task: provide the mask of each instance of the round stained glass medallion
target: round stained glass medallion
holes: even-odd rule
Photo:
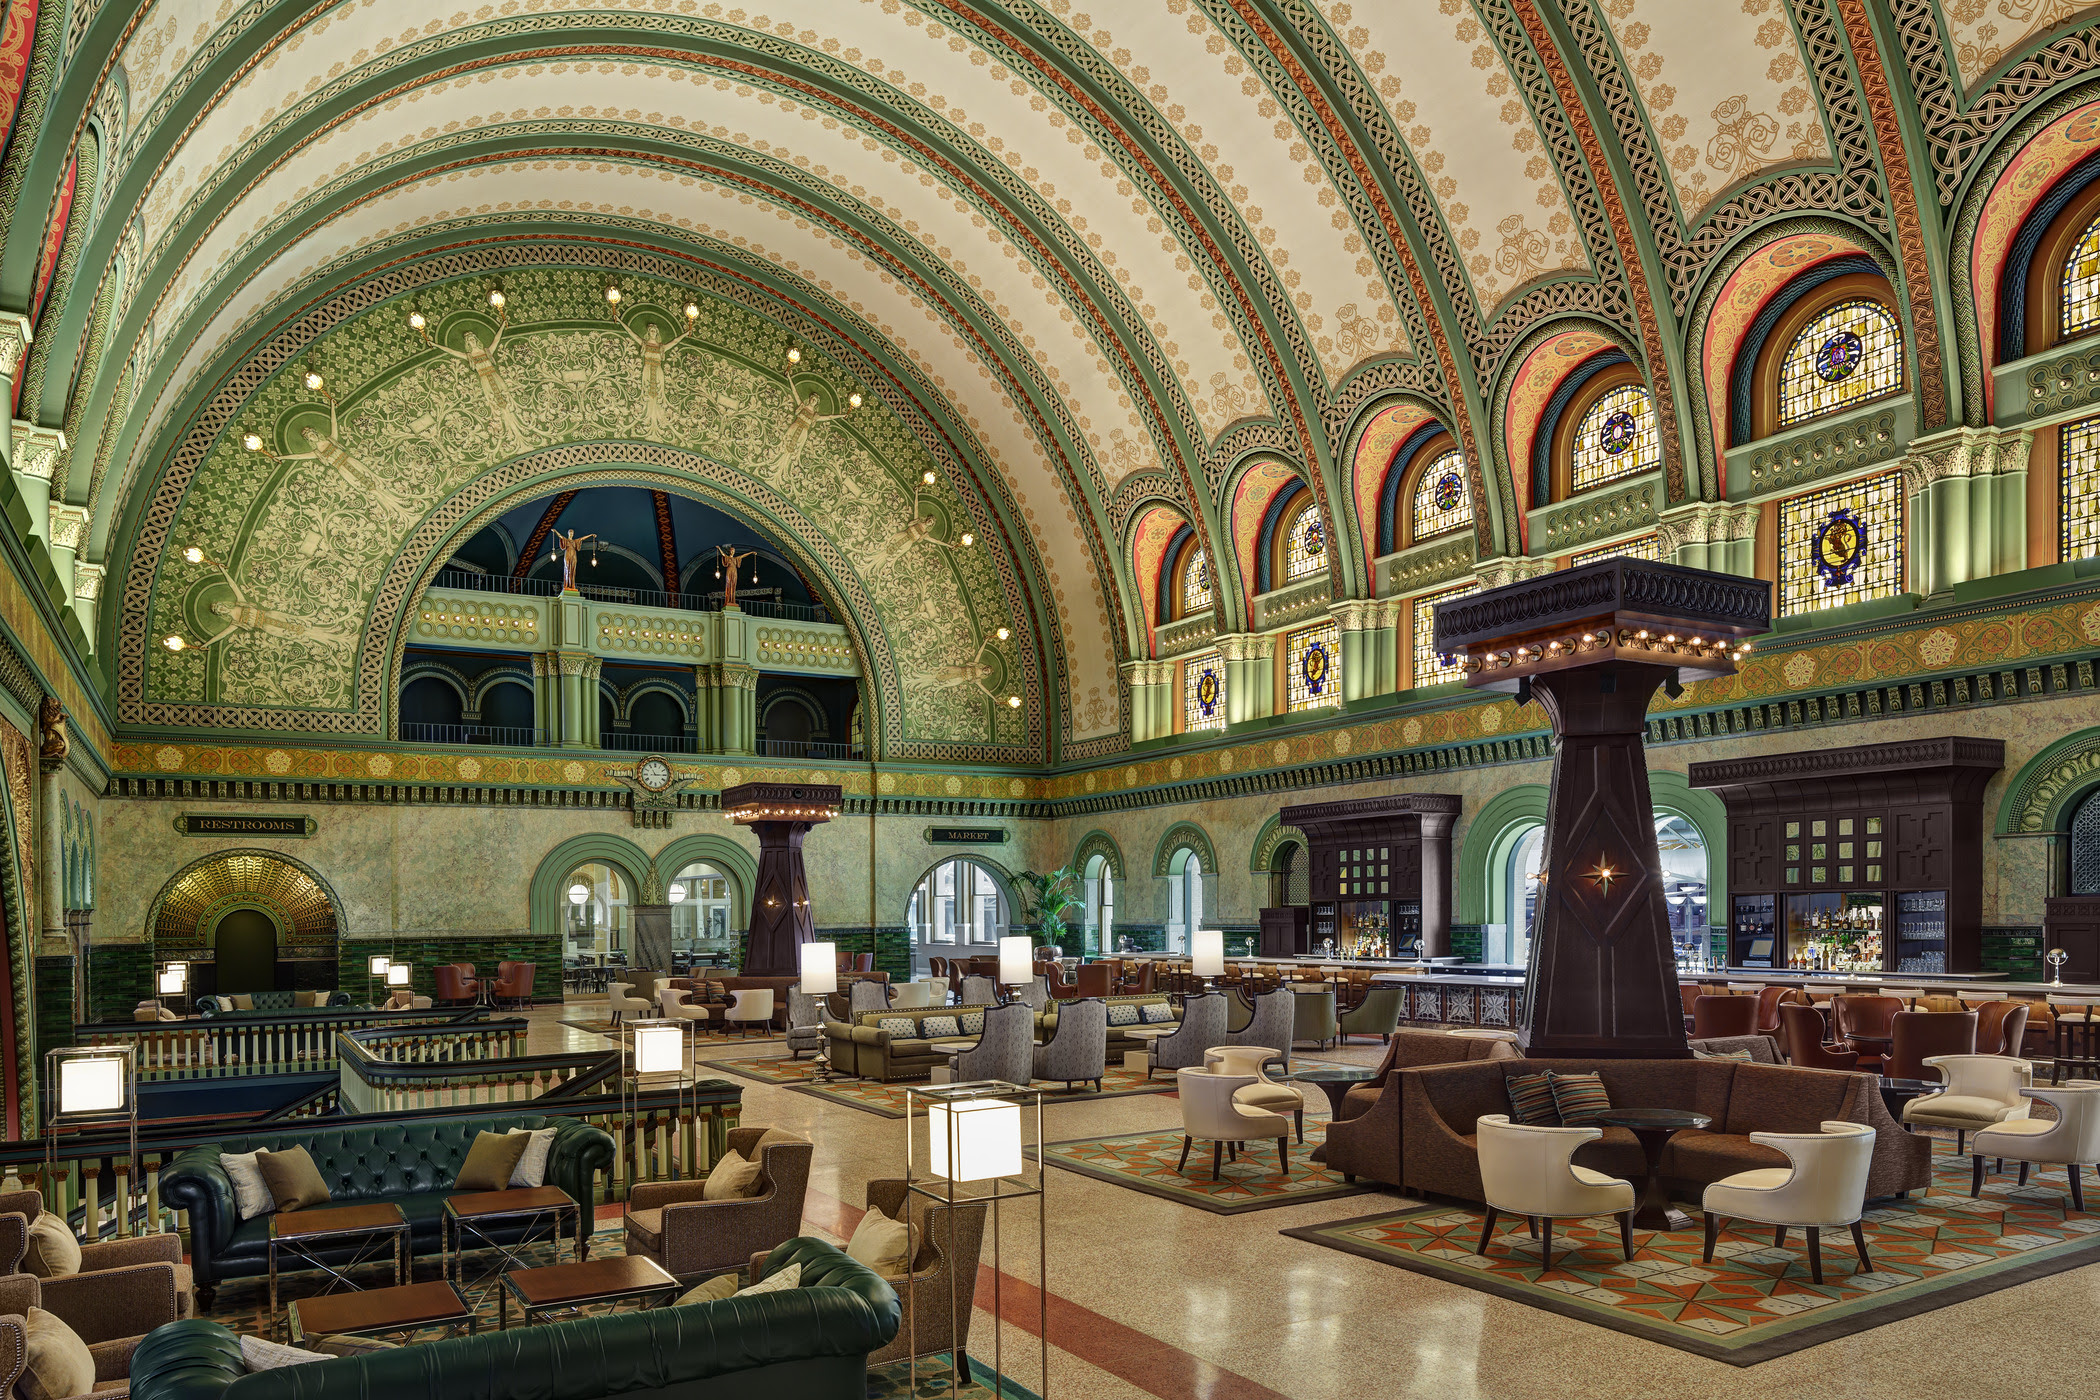
[[[1616,456],[1629,449],[1634,443],[1637,433],[1637,424],[1633,414],[1623,409],[1608,415],[1600,430],[1600,445],[1606,454]]]
[[[1301,672],[1309,694],[1322,695],[1329,673],[1329,656],[1324,645],[1316,642],[1308,646],[1301,661]]]
[[[1459,476],[1454,472],[1447,472],[1435,482],[1432,498],[1439,511],[1451,511],[1459,506],[1463,497],[1463,484]]]
[[[1207,668],[1200,673],[1196,691],[1196,697],[1199,711],[1204,718],[1209,718],[1214,715],[1221,696],[1221,684],[1215,671]]]
[[[1866,523],[1849,508],[1841,508],[1832,512],[1813,540],[1814,563],[1825,588],[1839,588],[1848,584],[1864,557],[1870,540]]]
[[[1863,359],[1864,349],[1862,338],[1852,330],[1840,330],[1827,339],[1818,351],[1815,360],[1815,369],[1819,378],[1828,383],[1835,383],[1846,379],[1858,369]]]
[[[1194,567],[1194,585],[1197,590],[1208,593],[1211,584],[1207,558],[1199,557],[1196,561]]]
[[[1318,555],[1324,551],[1324,531],[1322,523],[1317,516],[1309,516],[1302,528],[1302,548],[1307,555]]]

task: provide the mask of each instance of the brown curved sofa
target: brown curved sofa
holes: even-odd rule
[[[1931,1138],[1905,1132],[1883,1105],[1876,1075],[1725,1060],[1497,1059],[1400,1071],[1402,1184],[1409,1189],[1476,1202],[1483,1200],[1474,1126],[1482,1115],[1510,1112],[1507,1077],[1543,1071],[1599,1074],[1614,1106],[1689,1109],[1712,1117],[1710,1129],[1677,1133],[1665,1150],[1661,1168],[1665,1180],[1696,1199],[1696,1188],[1744,1170],[1789,1165],[1783,1153],[1749,1142],[1751,1131],[1816,1132],[1824,1119],[1862,1123],[1878,1131],[1865,1194],[1872,1200],[1926,1187],[1930,1178]],[[1645,1179],[1645,1156],[1633,1135],[1624,1128],[1606,1127],[1602,1138],[1576,1151],[1575,1164],[1637,1182]]]
[[[1505,1041],[1421,1031],[1395,1031],[1376,1070],[1377,1077],[1348,1090],[1340,1106],[1340,1116],[1329,1125],[1325,1141],[1311,1156],[1349,1179],[1362,1177],[1392,1185],[1401,1185],[1401,1105],[1400,1072],[1406,1068],[1518,1057],[1516,1046]]]

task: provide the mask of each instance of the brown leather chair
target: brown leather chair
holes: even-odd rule
[[[1892,1024],[1893,1047],[1881,1072],[1891,1078],[1933,1080],[1941,1077],[1923,1061],[1932,1056],[1974,1053],[1977,1046],[1978,1012],[1915,1012],[1907,1011],[1896,1014]]]
[[[1109,964],[1096,962],[1081,965],[1076,972],[1076,995],[1083,998],[1096,997],[1106,997],[1112,994],[1113,970]]]
[[[1692,982],[1680,982],[1679,986],[1682,1015],[1689,1016],[1695,1015],[1696,1002],[1702,997],[1709,994],[1705,986]]]
[[[875,955],[871,952],[855,954],[853,960],[853,971],[866,973],[875,971]]]
[[[532,1000],[536,969],[535,963],[522,961],[506,961],[499,964],[499,972],[492,989],[493,998],[498,1005],[529,1006]]]
[[[928,960],[928,976],[943,979],[947,978],[947,959],[937,956],[930,956]]]
[[[1779,1007],[1784,1042],[1789,1062],[1798,1067],[1854,1071],[1857,1067],[1858,1056],[1850,1050],[1832,1050],[1823,1044],[1825,1025],[1823,1017],[1813,1006],[1786,1002]]]
[[[441,1004],[473,1004],[480,999],[481,983],[474,975],[473,964],[438,965],[434,970],[435,1000]]]
[[[1795,1002],[1806,1003],[1805,995],[1796,987],[1775,984],[1763,986],[1757,994],[1757,1033],[1777,1036],[1780,1032],[1781,1026],[1778,1009],[1781,1004]]]
[[[1064,979],[1061,962],[1045,960],[1034,964],[1034,973],[1044,978],[1050,996],[1056,1000],[1072,1000],[1080,996],[1077,983]]]
[[[2020,1058],[2024,1045],[2029,1007],[2027,1003],[2015,1000],[1991,1001],[1978,1008],[1977,1053]]]
[[[1139,967],[1132,988],[1132,993],[1138,995],[1150,995],[1154,990],[1159,967],[1155,960],[1146,960]]]
[[[1693,1038],[1702,1039],[1748,1035],[1754,1033],[1758,1006],[1756,999],[1748,995],[1699,995],[1693,1002]]]
[[[1887,1051],[1879,1041],[1893,1034],[1891,1027],[1894,1017],[1906,1010],[1902,999],[1889,996],[1847,993],[1833,998],[1837,1043],[1847,1045],[1859,1054],[1861,1069],[1878,1068]],[[1859,1041],[1852,1040],[1854,1036],[1869,1038]]]

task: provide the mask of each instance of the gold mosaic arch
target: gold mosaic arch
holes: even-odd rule
[[[269,914],[278,922],[285,945],[334,944],[341,928],[340,906],[333,892],[316,872],[299,862],[271,851],[222,851],[195,861],[172,877],[157,896],[147,919],[147,934],[154,943],[196,948],[206,947],[206,934],[220,916],[235,907],[253,907]]]

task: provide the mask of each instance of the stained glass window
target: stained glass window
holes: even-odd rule
[[[1289,582],[1313,575],[1325,568],[1327,540],[1323,523],[1318,509],[1308,500],[1288,522],[1282,573],[1282,582]]]
[[[1476,586],[1468,585],[1420,597],[1414,601],[1412,619],[1412,684],[1416,687],[1440,684],[1459,679],[1463,674],[1456,656],[1448,666],[1434,648],[1435,623],[1434,608],[1436,604],[1465,596],[1477,591]]]
[[[1224,663],[1219,653],[1211,652],[1187,659],[1183,664],[1183,681],[1185,729],[1190,732],[1223,728],[1226,722]]]
[[[1575,433],[1571,469],[1571,489],[1578,492],[1611,481],[1657,469],[1660,463],[1659,442],[1651,398],[1645,387],[1628,383],[1605,393],[1584,415]]]
[[[1814,317],[1793,340],[1780,364],[1778,393],[1779,425],[1785,427],[1901,390],[1903,383],[1901,330],[1894,316],[1878,302],[1857,298],[1831,307]]]
[[[1412,540],[1418,542],[1470,525],[1473,520],[1473,509],[1465,477],[1465,463],[1462,454],[1455,450],[1440,456],[1425,467],[1416,479],[1410,528]]]
[[[2066,336],[2100,327],[2100,218],[2096,218],[2081,234],[2066,263],[2063,275],[2061,329]]]
[[[1206,553],[1200,549],[1192,549],[1183,568],[1181,583],[1181,616],[1189,616],[1211,609],[1213,601],[1212,585]]]
[[[2062,464],[2060,476],[2062,557],[2067,560],[2100,556],[2100,417],[2066,425],[2062,430]]]
[[[1571,567],[1577,567],[1613,557],[1624,557],[1647,560],[1662,561],[1659,538],[1653,534],[1575,554],[1571,560]]]
[[[1791,615],[1890,596],[1902,591],[1904,584],[1903,511],[1901,473],[1889,474],[1796,497],[1780,504],[1780,615]]]
[[[1287,634],[1284,648],[1287,671],[1287,709],[1292,712],[1342,704],[1341,663],[1338,628],[1333,621]]]

